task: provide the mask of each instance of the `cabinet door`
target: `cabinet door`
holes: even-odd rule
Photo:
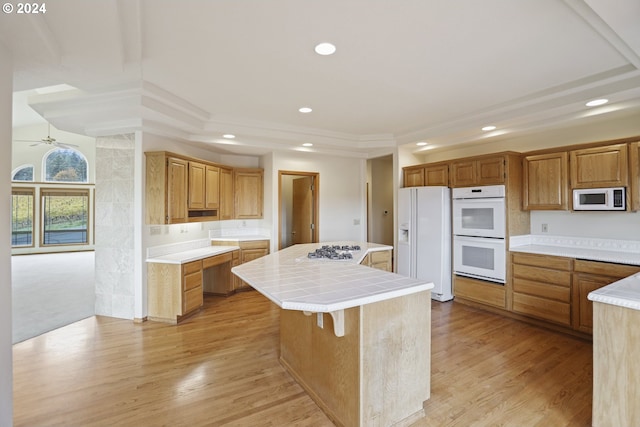
[[[219,187],[220,189],[220,207],[219,214],[220,220],[228,220],[233,219],[234,215],[233,213],[234,207],[233,180],[233,173],[231,169],[220,168],[220,177],[219,175],[220,183]]]
[[[242,264],[262,257],[269,254],[269,249],[265,249],[259,248],[261,249],[242,249],[240,256],[240,263]],[[250,285],[240,279],[237,284],[238,284],[238,290],[243,290],[252,289]]]
[[[574,292],[577,292],[577,296],[578,306],[576,312],[574,328],[587,333],[592,333],[593,329],[593,304],[587,297],[589,293],[613,282],[616,280],[608,277],[579,273],[581,274],[574,274]]]
[[[170,224],[175,223],[184,223],[188,221],[187,204],[187,184],[188,162],[184,160],[175,158],[168,158],[167,165],[167,215],[166,222]]]
[[[476,185],[488,185],[503,184],[505,181],[505,159],[501,156],[497,157],[480,159],[476,161]]]
[[[568,190],[568,156],[566,152],[528,156],[523,159],[523,208],[526,210],[568,210],[567,198]]]
[[[425,166],[424,171],[424,177],[425,185],[430,186],[449,186],[449,167],[446,163],[445,165]]]
[[[236,219],[258,219],[263,217],[263,170],[234,170],[234,180],[235,204],[234,215]]]
[[[476,185],[476,162],[472,160],[467,161],[455,162],[451,163],[451,181],[452,187],[458,187],[471,186]]]
[[[205,205],[205,165],[200,163],[189,162],[188,171],[189,169],[189,176],[188,187],[189,191],[188,204],[189,209],[204,209]]]
[[[425,184],[424,167],[420,167],[416,168],[403,168],[404,185],[402,186],[407,187],[424,186]]]
[[[205,188],[204,209],[218,209],[220,204],[220,170],[217,166],[207,165],[205,169]]]
[[[607,146],[576,150],[570,152],[571,188],[596,188],[616,186],[626,186],[628,183],[628,168],[627,147],[626,143]]]
[[[640,210],[640,141],[638,142],[633,142],[629,144],[630,156],[630,201],[631,210],[636,211]]]

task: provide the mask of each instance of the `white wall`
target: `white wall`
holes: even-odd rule
[[[532,211],[530,216],[531,234],[577,237],[585,237],[640,241],[640,212],[576,212],[554,211]],[[548,224],[548,233],[542,233],[542,224]]]
[[[9,172],[11,168],[12,113],[13,71],[12,61],[9,53],[0,42],[0,143],[4,151],[4,155],[0,156],[0,168],[5,174],[5,179],[0,181],[0,223],[4,224],[0,229],[0,283],[0,426],[7,427],[13,425],[13,400],[12,345],[12,302],[11,275],[10,216],[11,186]]]
[[[278,171],[292,171],[315,172],[319,173],[319,240],[322,242],[340,240],[366,241],[366,163],[364,159],[328,156],[309,152],[278,152],[272,154],[273,160],[270,172],[272,179],[270,191],[276,200],[278,192]],[[275,202],[271,207],[272,217],[277,219],[278,207]],[[278,236],[277,221],[273,221],[272,236]],[[272,241],[272,250],[276,249]]]

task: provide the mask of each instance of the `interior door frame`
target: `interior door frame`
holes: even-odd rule
[[[282,243],[281,239],[282,233],[282,177],[285,175],[290,175],[303,177],[308,176],[313,177],[314,189],[312,193],[313,201],[313,205],[312,209],[314,221],[314,228],[312,234],[312,240],[319,243],[319,173],[315,172],[293,171],[279,170],[278,173],[278,249],[280,251]]]

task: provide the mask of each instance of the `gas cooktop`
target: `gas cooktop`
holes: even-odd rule
[[[323,245],[322,247],[317,249],[313,252],[308,253],[308,258],[313,259],[347,260],[353,259],[352,251],[360,251],[361,247],[358,245],[349,246],[351,245]]]

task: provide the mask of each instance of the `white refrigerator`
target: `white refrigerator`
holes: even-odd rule
[[[421,279],[435,283],[431,295],[433,300],[446,301],[453,299],[452,288],[451,243],[452,236],[451,225],[451,197],[449,188],[438,186],[400,188],[398,196],[398,226],[397,273],[403,275],[414,278]]]

